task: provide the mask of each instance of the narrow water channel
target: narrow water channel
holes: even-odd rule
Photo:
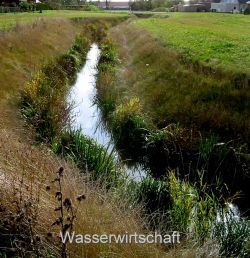
[[[86,135],[90,137],[96,139],[97,143],[101,144],[105,146],[113,146],[111,136],[101,125],[101,115],[100,110],[94,102],[94,98],[96,93],[95,82],[96,84],[96,76],[98,72],[97,67],[100,55],[100,50],[97,44],[92,44],[87,56],[86,62],[84,66],[77,75],[77,79],[75,83],[71,88],[69,96],[69,102],[73,103],[72,118],[73,118],[72,127],[75,129],[79,129]]]
[[[106,147],[110,151],[115,148],[113,143],[111,134],[106,129],[102,124],[102,120],[101,111],[98,107],[94,102],[94,100],[96,93],[96,76],[98,72],[97,67],[100,56],[100,50],[97,44],[93,43],[87,55],[86,62],[84,66],[77,75],[77,78],[75,83],[71,88],[68,99],[69,103],[73,103],[73,108],[71,112],[72,121],[71,125],[73,129],[80,129],[83,134],[88,136],[95,140],[98,143]],[[128,167],[124,162],[124,170],[133,178],[138,181],[146,174],[140,166],[132,166]],[[117,158],[119,158],[118,151],[113,151]]]

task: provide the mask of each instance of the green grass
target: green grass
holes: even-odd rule
[[[7,29],[9,29],[13,27],[18,23],[30,23],[35,21],[36,19],[45,17],[48,18],[78,18],[99,17],[120,17],[127,16],[127,14],[125,13],[121,13],[101,12],[80,11],[64,10],[46,10],[48,11],[43,11],[43,13],[36,12],[32,13],[18,13],[14,14],[12,13],[4,14],[0,14],[0,30]]]
[[[113,152],[109,152],[108,149],[100,145],[91,138],[82,134],[81,131],[65,131],[62,135],[59,140],[56,138],[52,145],[52,149],[55,153],[75,162],[75,163],[82,173],[90,172],[91,178],[94,180],[100,180],[105,183],[107,187],[116,186],[119,182],[122,183],[122,174],[119,168],[119,165],[114,156]]]
[[[134,22],[136,26],[148,30],[153,37],[159,39],[165,44],[179,51],[187,57],[200,62],[205,65],[224,69],[250,73],[250,34],[249,30],[250,24],[250,17],[242,15],[221,14],[207,13],[171,13],[168,18],[163,19],[157,18],[141,19]]]
[[[168,19],[146,19],[132,21],[136,26],[130,23],[129,25],[120,25],[113,31],[112,35],[117,45],[121,61],[121,69],[118,73],[118,82],[115,88],[120,92],[120,99],[125,98],[139,97],[142,107],[143,113],[149,116],[158,128],[162,128],[172,123],[178,123],[183,127],[195,126],[195,129],[208,133],[212,132],[221,136],[222,141],[226,141],[234,139],[240,135],[243,141],[249,143],[249,92],[247,76],[233,72],[229,73],[221,72],[215,73],[209,69],[199,69],[197,62],[192,61],[184,63],[180,60],[182,56],[178,55],[171,47],[164,46],[154,39],[146,32],[137,26],[146,26],[154,28],[154,32],[160,33],[162,29],[162,36],[165,38],[167,29],[161,27],[158,23],[168,24],[172,17]],[[176,35],[169,35],[169,38],[174,37],[179,34],[177,30]],[[183,44],[191,44],[183,39]],[[240,68],[240,65],[236,65],[235,70]],[[250,59],[246,54],[244,59]],[[186,25],[185,18],[182,23]],[[200,48],[205,48],[201,43]],[[234,16],[241,19],[242,16]],[[204,14],[205,17],[211,14]],[[226,62],[222,62],[226,67]],[[192,27],[189,32],[192,33]],[[200,58],[198,55],[194,58]],[[202,14],[198,14],[200,18]]]

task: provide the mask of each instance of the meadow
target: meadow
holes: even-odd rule
[[[250,34],[249,30],[250,24],[250,17],[246,15],[216,14],[217,13],[169,13],[167,18],[163,19],[153,18],[136,20],[134,23],[137,27],[145,29],[155,38],[160,40],[163,44],[176,50],[187,58],[191,58],[191,60],[200,62],[204,65],[226,70],[235,71],[242,73],[250,73]]]
[[[47,18],[51,19],[56,18],[88,18],[95,17],[93,18],[100,17],[118,17],[127,16],[127,14],[125,13],[115,13],[101,12],[103,11],[97,12],[83,11],[63,10],[46,10],[41,13],[37,12],[39,11],[34,12],[16,13],[0,14],[0,30],[13,28],[18,23],[24,24],[27,23],[31,23],[40,18]]]

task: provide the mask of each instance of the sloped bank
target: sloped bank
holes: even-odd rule
[[[110,39],[101,44],[102,54],[98,67],[99,71],[97,86],[97,94],[96,101],[102,111],[103,117],[113,135],[115,144],[120,151],[121,155],[124,159],[131,159],[142,164],[149,169],[154,177],[161,178],[167,175],[167,169],[177,169],[181,178],[187,178],[193,182],[199,181],[199,173],[196,171],[203,171],[203,177],[206,181],[208,185],[207,190],[214,193],[218,196],[230,197],[240,192],[244,195],[234,201],[246,212],[249,208],[247,200],[250,194],[248,189],[249,179],[249,161],[239,154],[241,151],[237,145],[232,141],[225,142],[214,134],[202,134],[195,128],[184,127],[177,123],[170,122],[165,128],[158,129],[151,117],[152,109],[150,114],[144,104],[148,101],[143,97],[147,92],[147,88],[140,96],[136,84],[141,85],[141,81],[134,81],[135,78],[144,80],[144,77],[136,76],[137,72],[129,76],[126,71],[128,65],[136,72],[138,63],[146,62],[150,55],[159,55],[157,48],[157,44],[151,39],[147,37],[147,44],[155,46],[154,53],[142,52],[139,60],[132,62],[129,60],[134,57],[127,56],[125,52],[130,46],[134,44],[135,35],[132,30],[128,29],[130,36],[119,34],[114,37],[128,38],[128,40],[123,46],[119,45],[121,59],[119,59],[116,46]],[[141,40],[137,38],[137,45],[142,45],[146,38],[142,35]],[[130,84],[131,76],[133,79],[134,85]],[[145,70],[150,69],[155,69],[146,66]],[[163,51],[159,45],[159,51]],[[118,40],[118,45],[122,42]],[[139,70],[139,74],[144,72]],[[148,90],[150,95],[151,89]],[[159,104],[156,108],[160,108]]]
[[[81,171],[86,172],[86,167],[91,171],[95,171],[92,175],[96,178],[98,173],[101,178],[101,174],[104,170],[106,179],[108,185],[109,178],[114,182],[118,170],[118,166],[112,154],[108,154],[106,149],[97,143],[92,139],[84,135],[79,131],[71,129],[70,112],[71,108],[68,103],[67,99],[70,86],[75,79],[76,74],[85,62],[87,53],[92,42],[99,42],[105,37],[107,28],[114,23],[114,19],[109,20],[105,19],[100,21],[93,20],[83,23],[83,32],[77,36],[73,45],[69,51],[44,66],[33,78],[27,85],[21,94],[21,100],[20,105],[21,113],[27,123],[31,125],[35,132],[36,140],[48,143],[54,152],[65,157],[71,155]],[[117,18],[116,22],[121,21]]]
[[[217,183],[213,188],[209,184],[205,173],[197,173],[196,167],[196,182],[190,183],[190,181],[195,181],[191,173],[188,179],[183,177],[182,171],[185,171],[185,167],[178,169],[178,165],[182,164],[185,159],[182,154],[184,152],[183,147],[185,143],[190,153],[190,140],[188,131],[181,128],[173,124],[162,130],[155,129],[143,112],[141,106],[139,98],[135,97],[130,99],[123,96],[123,93],[126,94],[126,89],[120,89],[116,80],[118,76],[120,62],[117,55],[117,50],[111,39],[107,39],[101,43],[101,56],[98,67],[99,72],[97,83],[97,91],[96,102],[102,111],[103,118],[107,127],[111,132],[113,136],[115,145],[120,152],[122,157],[141,162],[152,169],[150,161],[156,166],[154,172],[159,172],[158,168],[165,168],[166,171],[169,165],[168,161],[172,162],[179,172],[177,176],[172,170],[162,174],[164,175],[159,180],[148,176],[140,182],[137,194],[137,199],[144,202],[148,213],[153,217],[149,224],[153,229],[158,229],[161,224],[160,231],[179,229],[183,232],[187,232],[187,238],[183,237],[188,243],[194,241],[195,245],[202,246],[209,239],[216,242],[224,235],[223,239],[228,239],[219,244],[218,256],[229,255],[244,255],[249,252],[247,246],[235,244],[237,240],[230,248],[227,244],[229,239],[233,241],[240,236],[244,242],[249,241],[249,228],[246,221],[241,218],[237,222],[233,219],[234,215],[233,211],[229,211],[229,217],[226,210],[230,205],[223,208],[225,200],[221,195],[221,190],[214,194],[216,187],[221,188]],[[132,195],[136,192],[137,186],[133,185],[132,190],[128,188],[127,193]],[[222,218],[227,217],[227,223],[221,223],[221,219],[217,220],[218,217]],[[173,156],[177,156],[178,160],[173,160]],[[240,226],[236,230],[236,223]],[[152,151],[151,156],[148,150]]]

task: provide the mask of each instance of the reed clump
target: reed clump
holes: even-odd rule
[[[94,180],[100,180],[104,182],[107,187],[113,187],[117,185],[122,179],[122,172],[119,165],[117,160],[114,157],[113,152],[108,150],[108,149],[97,143],[92,139],[84,135],[79,131],[74,131],[70,130],[63,133],[59,140],[54,140],[52,144],[52,150],[57,154],[61,156],[74,162],[80,170],[81,173],[90,173],[90,177]]]
[[[117,106],[113,114],[112,123],[112,132],[114,136],[116,144],[119,149],[126,149],[135,153],[140,153],[141,156],[143,156],[143,145],[147,132],[146,127],[146,123],[143,116],[141,111],[140,102],[138,98],[133,98],[126,102]]]

